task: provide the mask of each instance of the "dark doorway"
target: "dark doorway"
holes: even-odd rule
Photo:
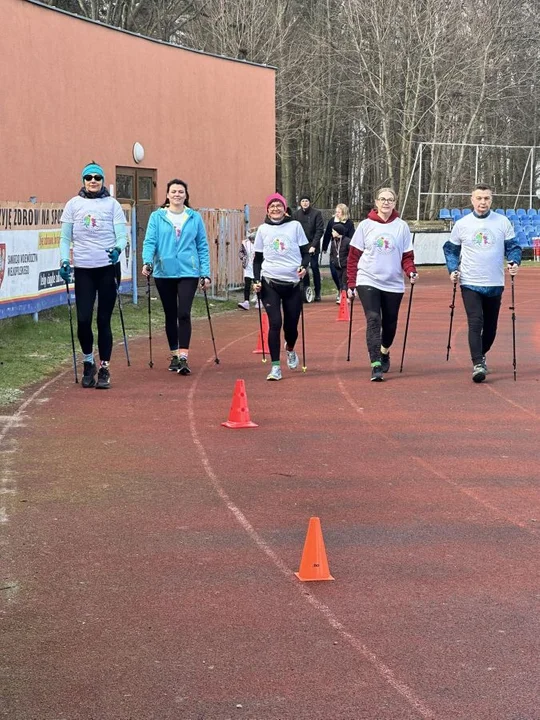
[[[142,265],[142,246],[150,213],[156,208],[156,169],[133,167],[116,167],[116,198],[121,203],[129,203],[136,206],[137,220],[137,265],[139,276]],[[143,284],[140,276],[137,280],[139,285]]]

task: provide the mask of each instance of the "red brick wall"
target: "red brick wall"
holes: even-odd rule
[[[64,202],[79,190],[81,168],[93,158],[105,168],[107,185],[114,182],[115,166],[135,166],[131,150],[136,140],[145,147],[145,157],[140,166],[157,169],[157,200],[164,199],[166,181],[176,176],[188,182],[193,206],[239,208],[245,204],[262,205],[265,196],[275,190],[275,70],[214,57],[153,42],[21,0],[0,0],[2,55],[0,66],[0,200],[27,200],[33,194],[40,201]]]

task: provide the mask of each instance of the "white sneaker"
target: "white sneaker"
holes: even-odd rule
[[[286,350],[287,356],[287,365],[289,369],[293,370],[297,368],[299,364],[299,359],[297,354],[296,351],[292,350],[293,351]]]
[[[336,304],[340,305],[341,303],[341,294],[342,293],[338,292],[336,298]]]
[[[270,381],[277,381],[282,379],[282,374],[280,366],[274,365],[272,365],[270,373],[268,374],[266,379]]]
[[[245,310],[249,310],[250,309],[250,305],[248,300],[241,302],[238,303],[238,307],[241,309]]]

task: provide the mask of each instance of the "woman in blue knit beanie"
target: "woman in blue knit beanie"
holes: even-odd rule
[[[77,332],[83,355],[83,367],[82,388],[108,389],[110,385],[110,374],[109,365],[112,352],[113,340],[111,328],[111,318],[117,295],[117,286],[121,275],[119,258],[127,243],[126,219],[120,204],[109,193],[104,184],[105,174],[101,166],[93,161],[82,168],[81,177],[83,185],[78,194],[67,202],[61,218],[61,259],[60,276],[68,285],[71,279],[70,249],[72,245],[77,321]],[[97,323],[97,340],[100,362],[99,372],[94,357],[94,337],[92,329],[93,311],[97,295],[98,300]]]

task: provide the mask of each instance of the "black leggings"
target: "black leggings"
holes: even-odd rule
[[[300,283],[277,283],[263,278],[261,292],[261,300],[267,312],[269,324],[268,344],[272,361],[277,362],[280,358],[280,332],[283,323],[284,336],[289,348],[293,349],[298,337],[298,323],[302,309],[302,292]],[[283,321],[282,323],[281,304],[283,308]]]
[[[366,318],[366,339],[370,362],[380,361],[381,354],[380,349],[381,345],[387,348],[391,347],[396,333],[399,309],[403,297],[403,293],[383,291],[371,286],[358,286],[357,291],[363,307]]]
[[[496,296],[487,296],[462,286],[461,291],[468,322],[468,338],[471,358],[474,365],[481,363],[483,358],[492,346],[496,336],[499,312],[503,294]]]
[[[244,301],[249,301],[251,286],[252,285],[253,279],[249,277],[245,277],[244,280]]]
[[[98,301],[97,316],[98,348],[101,361],[110,361],[112,350],[113,338],[111,328],[111,318],[116,300],[115,266],[111,265],[95,268],[74,268],[76,311],[77,309],[77,333],[83,354],[88,355],[93,352],[93,340],[92,323],[94,306],[97,294]]]
[[[193,300],[199,281],[199,277],[186,277],[184,278],[154,278],[158,290],[165,314],[165,329],[170,350],[175,351],[180,348],[189,349],[192,328],[191,323],[191,311]]]

